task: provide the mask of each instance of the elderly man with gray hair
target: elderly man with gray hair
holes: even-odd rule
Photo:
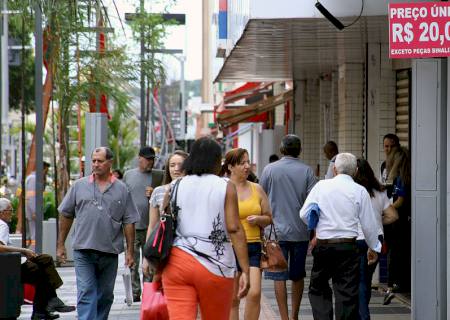
[[[333,319],[332,291],[335,295],[335,313],[336,319],[358,319],[358,280],[360,259],[357,251],[356,240],[358,233],[358,222],[360,222],[366,241],[370,249],[368,253],[370,264],[377,260],[377,254],[381,249],[381,244],[378,238],[379,226],[371,204],[370,197],[365,188],[352,180],[357,168],[357,160],[355,156],[349,153],[339,153],[336,158],[333,171],[335,175],[332,179],[320,181],[313,187],[300,211],[300,217],[307,224],[309,229],[315,229],[317,242],[313,252],[314,259],[309,288],[309,296],[312,308],[314,319]],[[331,277],[333,286],[333,292],[328,284]]]
[[[0,253],[13,252],[20,253],[28,259],[21,265],[21,279],[23,283],[34,284],[36,292],[33,303],[33,307],[32,320],[41,319],[55,319],[60,317],[52,312],[70,312],[75,310],[75,307],[66,305],[57,296],[56,291],[63,283],[57,271],[52,257],[46,254],[37,254],[30,249],[15,247],[11,246],[9,238],[9,227],[8,225],[11,221],[13,209],[10,201],[4,198],[0,198]]]

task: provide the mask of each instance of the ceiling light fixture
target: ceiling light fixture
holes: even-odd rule
[[[359,20],[362,14],[364,7],[364,0],[361,0],[362,4],[361,6],[361,10],[359,15],[353,22],[348,25],[345,25],[341,22],[334,16],[317,0],[315,6],[327,20],[329,20],[337,29],[342,30],[345,28],[349,27],[355,23]]]

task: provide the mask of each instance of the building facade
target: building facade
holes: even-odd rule
[[[316,0],[289,1],[252,0],[248,1],[228,0],[227,5],[227,39],[217,39],[215,51],[223,53],[221,68],[213,73],[216,83],[232,85],[238,83],[272,81],[274,85],[292,83],[294,94],[291,108],[283,105],[275,110],[276,123],[281,124],[281,131],[275,127],[268,131],[260,127],[251,133],[259,137],[252,142],[251,150],[261,169],[265,163],[263,159],[275,150],[284,131],[298,134],[302,138],[303,150],[301,158],[323,177],[328,163],[321,150],[326,141],[334,140],[342,151],[365,157],[377,172],[384,158],[382,137],[388,133],[397,133],[403,146],[408,147],[411,153],[412,171],[412,314],[414,319],[446,319],[450,296],[450,288],[447,277],[450,271],[449,256],[450,231],[446,214],[450,210],[448,161],[450,118],[447,112],[448,66],[447,59],[389,60],[388,5],[386,1],[322,0],[321,4],[347,27],[342,30],[337,29],[315,9]]]

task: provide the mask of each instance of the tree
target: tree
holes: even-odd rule
[[[24,50],[24,56],[19,66],[9,66],[9,98],[10,108],[14,110],[20,110],[21,86],[24,85],[24,103],[27,113],[34,109],[34,58],[32,54],[32,50]],[[9,38],[15,39],[18,45],[22,45],[27,46],[31,45],[32,27],[29,22],[24,24],[24,32],[22,32],[22,15],[30,16],[30,13],[26,4],[23,0],[8,0],[8,8],[11,10],[17,10],[21,13],[9,15],[9,21],[8,25],[9,31]],[[23,67],[25,75],[23,84],[19,85],[21,82],[21,73]]]
[[[113,164],[113,168],[124,170],[128,165],[136,156],[136,150],[134,143],[138,136],[136,128],[138,127],[137,121],[130,117],[124,117],[120,110],[120,108],[114,107],[112,111],[111,118],[108,123],[109,133],[109,146],[115,155]]]
[[[162,13],[167,13],[168,9],[177,1],[168,1],[160,13],[150,13],[146,11],[143,0],[140,0],[140,6],[136,10],[135,18],[131,21],[131,26],[133,33],[133,38],[138,42],[142,42],[145,51],[135,66],[140,70],[143,77],[143,84],[146,94],[146,113],[141,121],[148,123],[150,115],[150,96],[152,89],[157,88],[165,82],[166,76],[163,62],[151,51],[164,48],[164,40],[167,35],[167,27],[178,24],[175,20],[165,20]]]

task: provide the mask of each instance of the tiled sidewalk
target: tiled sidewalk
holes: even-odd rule
[[[371,314],[373,320],[403,320],[410,319],[410,307],[395,298],[389,306],[382,306],[383,296],[377,292],[373,291],[370,308]],[[135,303],[129,307],[124,303],[125,294],[121,276],[119,271],[115,288],[115,298],[110,315],[109,319],[115,320],[122,319],[139,319],[139,315],[140,303]],[[276,320],[280,319],[274,292],[272,281],[268,281],[264,280],[262,286],[262,297],[261,320]],[[64,281],[64,285],[58,290],[58,294],[61,299],[68,304],[76,304],[76,283],[74,267],[66,267],[57,269]],[[313,320],[310,303],[308,299],[307,290],[309,283],[308,277],[305,281],[305,291],[303,297],[300,313],[300,319],[305,320]],[[22,307],[22,313],[20,319],[30,319],[32,308],[27,304]],[[60,314],[60,319],[76,319],[76,312]],[[307,274],[311,268],[312,262],[312,258],[308,256],[307,267]],[[123,266],[123,256],[121,256],[119,266]]]

